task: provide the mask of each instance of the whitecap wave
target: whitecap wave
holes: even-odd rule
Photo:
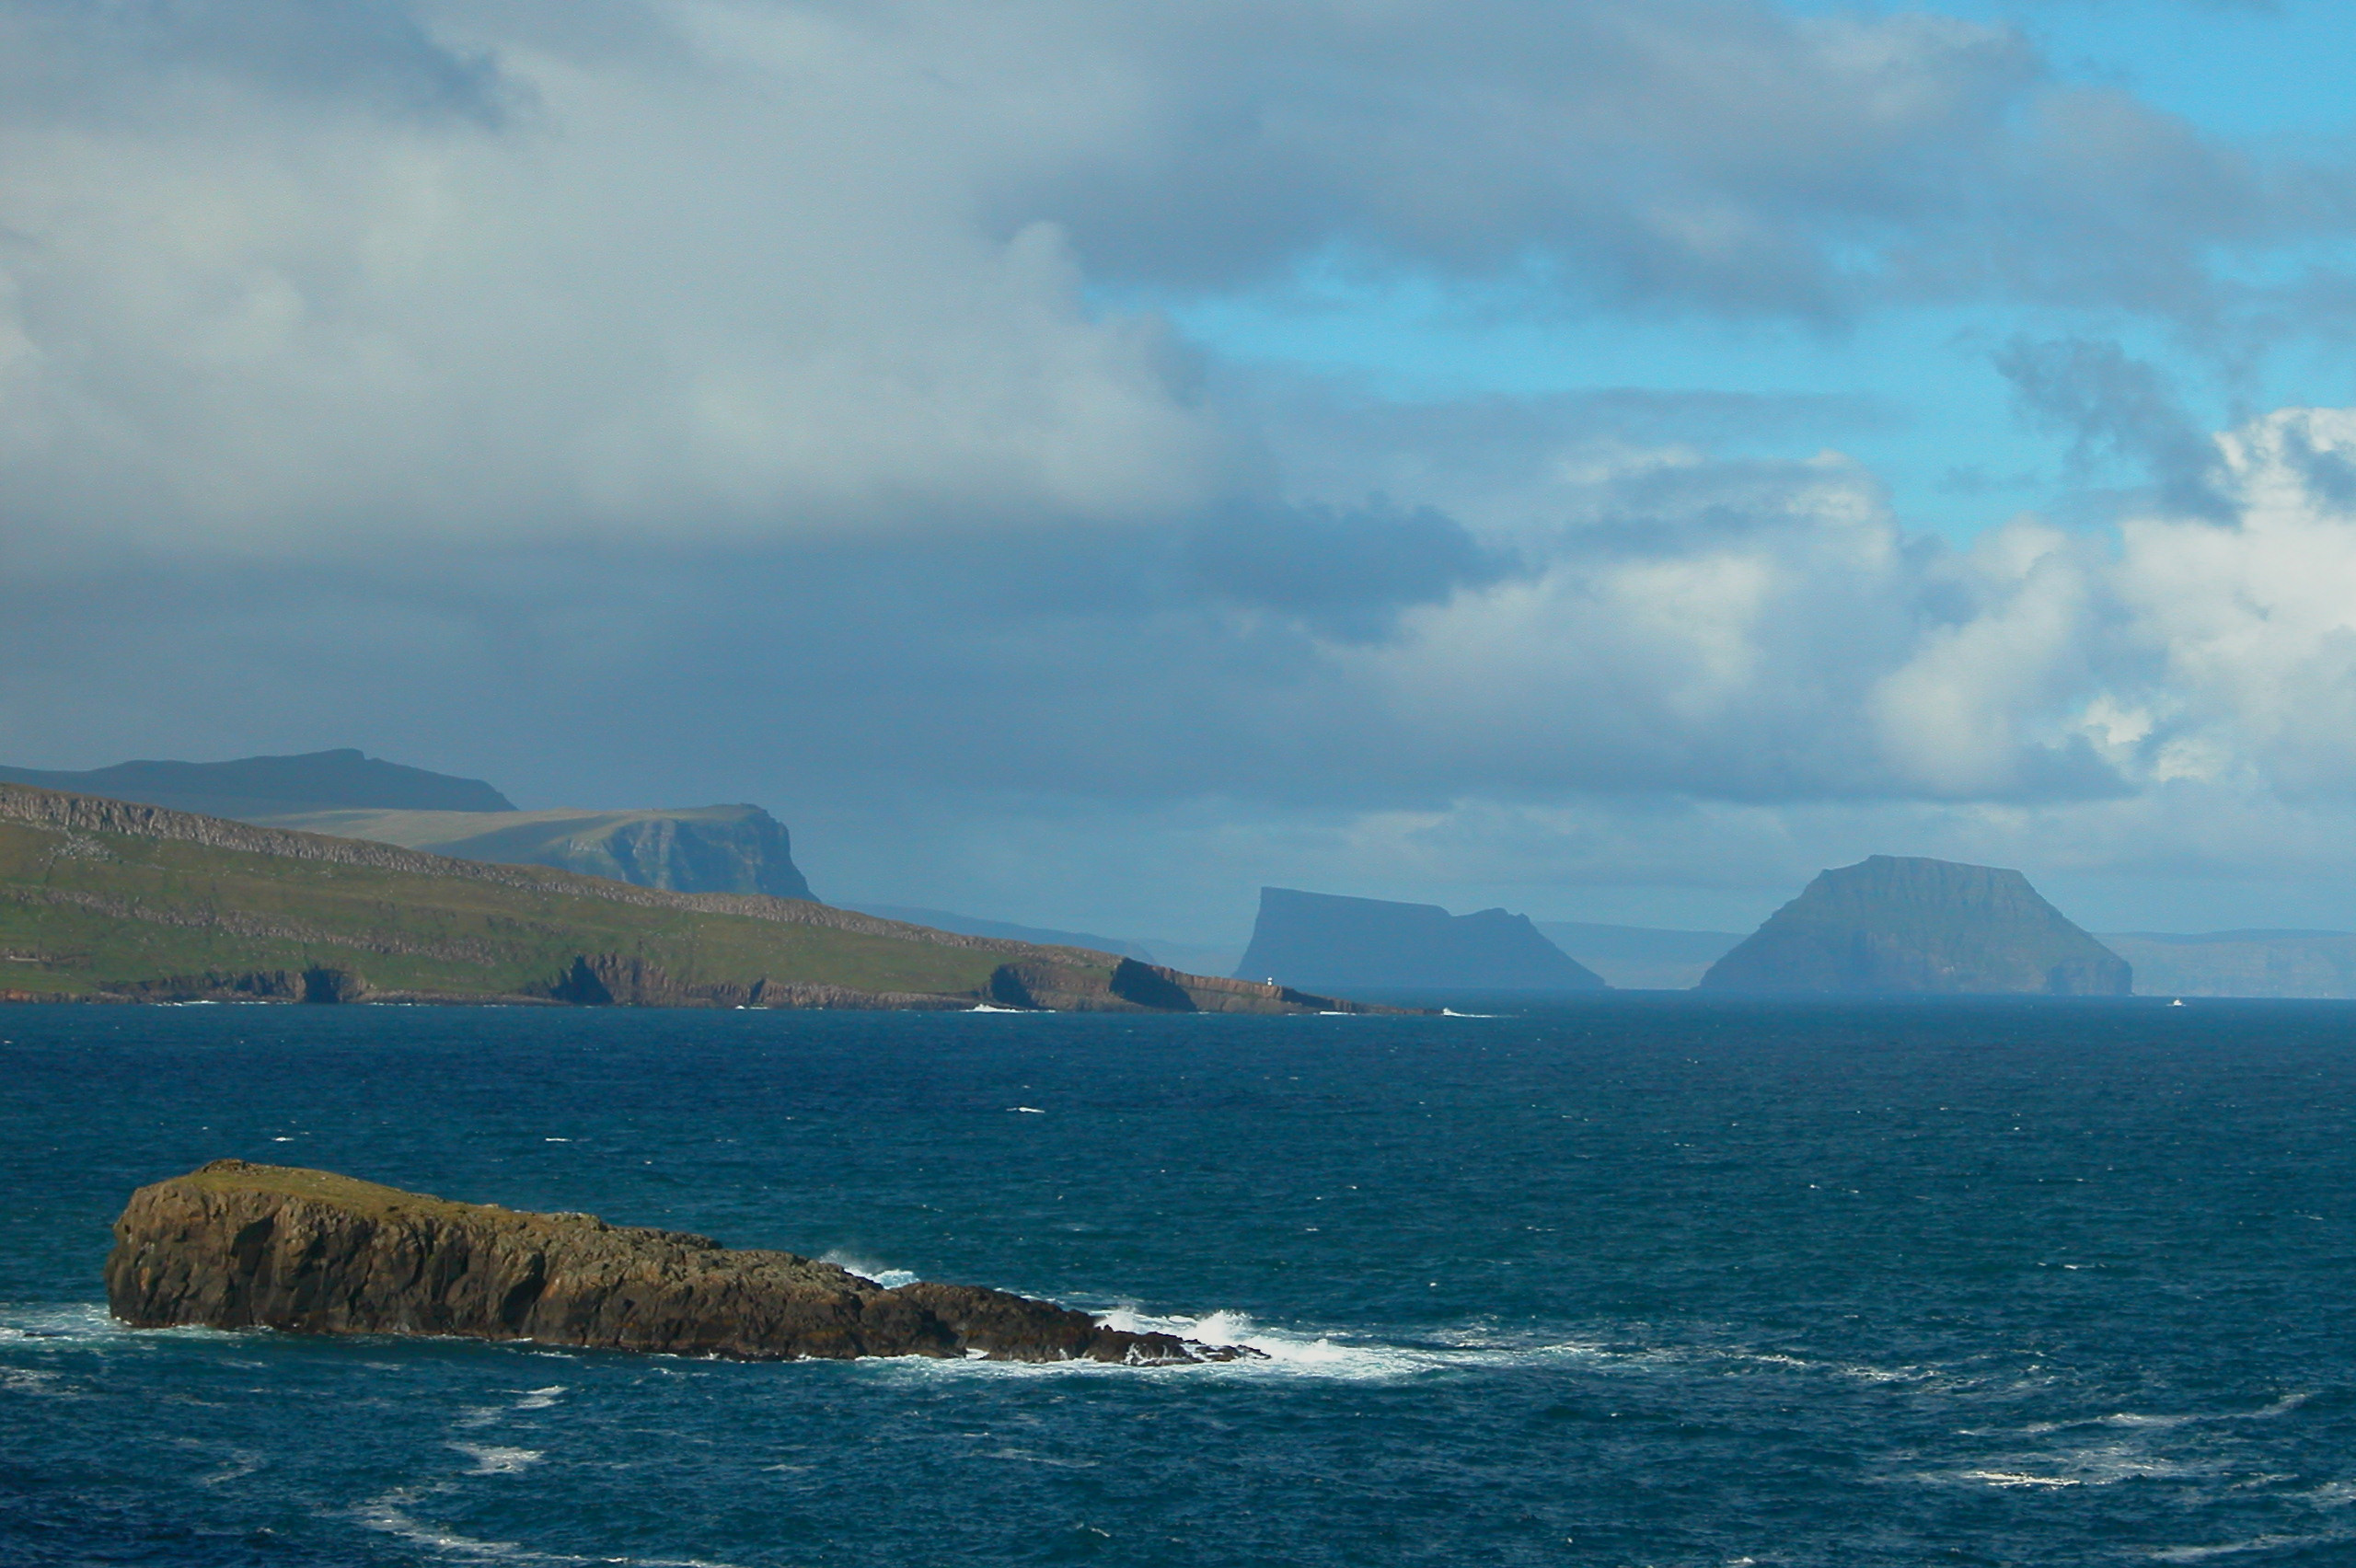
[[[1986,1470],[1962,1471],[1962,1479],[2006,1489],[2063,1489],[2085,1484],[2083,1481],[2073,1477],[2042,1475],[2027,1471]]]
[[[597,1564],[602,1568],[737,1568],[736,1564],[698,1558],[636,1557],[618,1553],[574,1554],[529,1549],[517,1542],[489,1540],[468,1537],[417,1520],[410,1512],[420,1500],[415,1491],[403,1489],[364,1503],[352,1510],[352,1516],[364,1527],[451,1558],[478,1562],[507,1562],[573,1565]]]
[[[2238,1541],[2208,1545],[2191,1545],[2163,1548],[2153,1551],[2150,1554],[2154,1561],[2178,1562],[2200,1562],[2254,1552],[2269,1552],[2340,1543],[2351,1539],[2345,1534],[2304,1535],[2264,1535]]]
[[[1263,1359],[1192,1365],[1210,1368],[1284,1373],[1343,1379],[1390,1379],[1496,1359],[1495,1353],[1472,1348],[1391,1343],[1329,1333],[1315,1334],[1264,1327],[1242,1312],[1218,1310],[1197,1317],[1150,1315],[1127,1307],[1096,1314],[1099,1323],[1127,1332],[1166,1332],[1204,1344],[1242,1346],[1258,1352]]]
[[[74,1303],[12,1309],[0,1323],[0,1340],[39,1342],[82,1342],[120,1338],[132,1332],[101,1304]]]
[[[836,1249],[823,1254],[818,1261],[835,1265],[859,1277],[890,1289],[919,1282],[921,1276],[914,1272],[884,1266]]]
[[[451,1444],[450,1447],[476,1460],[474,1466],[464,1473],[474,1475],[511,1474],[519,1472],[543,1461],[544,1451],[526,1448],[468,1444]]]
[[[227,1462],[221,1470],[197,1478],[197,1484],[209,1487],[225,1485],[256,1473],[263,1468],[263,1460],[260,1456],[242,1450],[234,1450],[227,1456]]]
[[[52,1399],[68,1399],[77,1397],[79,1391],[64,1381],[63,1374],[48,1370],[17,1367],[0,1367],[0,1392],[22,1394]]]

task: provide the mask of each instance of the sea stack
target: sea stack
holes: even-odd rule
[[[1238,979],[1268,980],[1287,986],[1346,989],[1444,989],[1542,992],[1604,989],[1602,979],[1548,940],[1527,917],[1497,908],[1455,917],[1439,906],[1264,887],[1253,940],[1236,973]]]
[[[2057,911],[2015,870],[1913,858],[1874,856],[1854,866],[1827,870],[1704,974],[1701,989],[1745,992],[2007,994],[2124,997],[2131,991],[2131,965]]]
[[[909,1355],[1158,1365],[1237,1359],[1257,1352],[1103,1327],[1084,1313],[991,1289],[922,1282],[889,1289],[836,1266],[785,1251],[733,1250],[695,1234],[613,1226],[587,1214],[522,1212],[433,1197],[324,1171],[218,1159],[190,1174],[138,1189],[117,1223],[105,1276],[111,1312],[133,1327],[268,1328],[300,1333],[437,1335],[753,1360]]]

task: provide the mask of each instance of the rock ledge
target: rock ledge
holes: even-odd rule
[[[110,1311],[131,1326],[266,1327],[292,1332],[427,1334],[756,1360],[901,1355],[1154,1365],[1238,1359],[1257,1352],[1101,1326],[1084,1313],[996,1290],[921,1282],[891,1290],[834,1265],[784,1251],[728,1249],[705,1236],[610,1225],[590,1215],[522,1212],[414,1193],[325,1171],[218,1159],[190,1174],[138,1189],[114,1228],[115,1244],[105,1269]]]

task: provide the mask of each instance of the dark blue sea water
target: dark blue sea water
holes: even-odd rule
[[[11,1564],[1363,1564],[1831,1565],[2356,1562],[2356,1007],[2332,1004],[1746,1005],[1629,997],[1522,1018],[1279,1020],[228,1008],[0,1009],[0,1561]],[[576,1210],[1023,1292],[1262,1345],[1265,1362],[1159,1370],[897,1362],[745,1365],[445,1342],[119,1330],[105,1317],[98,1274],[110,1222],[131,1188],[222,1155],[318,1165],[461,1198]]]

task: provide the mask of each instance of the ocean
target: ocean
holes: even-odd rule
[[[218,1567],[423,1564],[1589,1564],[1625,1568],[1965,1564],[2356,1564],[2356,1003],[1757,1003],[1630,996],[1495,1018],[1212,1018],[320,1008],[0,1008],[0,1563]],[[449,1341],[121,1329],[107,1318],[99,1275],[110,1222],[132,1189],[224,1155],[324,1168],[460,1198],[572,1210],[826,1256],[878,1276],[981,1283],[1266,1351],[1265,1360],[1170,1369],[890,1361],[749,1365]]]

